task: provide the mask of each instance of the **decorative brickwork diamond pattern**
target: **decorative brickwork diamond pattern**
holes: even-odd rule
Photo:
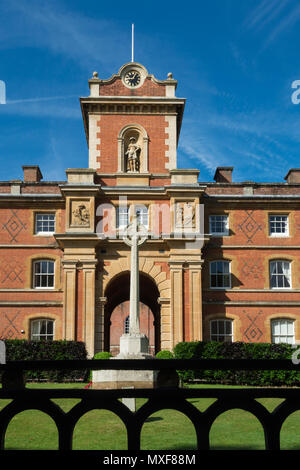
[[[11,210],[11,216],[6,223],[3,224],[2,227],[3,230],[7,231],[7,232],[11,238],[10,240],[11,244],[13,242],[17,243],[18,242],[17,238],[20,233],[24,230],[26,229],[26,224],[22,222],[17,213],[17,210]]]
[[[10,261],[9,262],[3,261],[0,265],[0,274],[1,284],[4,284],[10,281],[15,283],[18,284],[23,282],[22,276],[23,270],[23,269],[20,265],[20,261],[17,259],[10,259]]]
[[[249,261],[245,261],[242,266],[241,271],[245,277],[252,277],[255,279],[261,278],[260,277],[263,271],[263,267],[258,263],[253,262]]]
[[[17,318],[21,312],[19,311],[14,314],[10,315],[6,313],[2,313],[4,314],[0,316],[0,325],[4,329],[0,330],[0,338],[4,339],[8,339],[17,338],[19,334],[19,332],[17,328],[16,327],[15,322]]]
[[[251,342],[256,342],[260,339],[263,334],[263,333],[259,327],[255,323],[257,319],[262,313],[262,311],[259,311],[257,315],[253,318],[248,314],[246,314],[247,318],[248,318],[250,323],[246,330],[245,329],[244,335],[250,343]]]
[[[245,211],[246,215],[246,217],[242,223],[238,225],[238,226],[243,233],[246,237],[247,239],[247,243],[249,244],[253,243],[253,239],[257,232],[261,230],[263,230],[262,229],[261,225],[256,222],[253,215],[254,211],[255,210],[248,210],[250,211]]]

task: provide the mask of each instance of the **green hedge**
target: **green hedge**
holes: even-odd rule
[[[6,350],[6,361],[39,360],[83,360],[87,359],[87,352],[85,347],[85,343],[73,341],[37,341],[17,340],[5,340]],[[87,380],[87,370],[58,370],[42,371],[25,371],[25,380],[59,382]]]
[[[93,359],[110,359],[112,357],[112,353],[107,351],[104,351],[96,353],[93,357]]]
[[[176,345],[174,349],[175,359],[270,359],[290,359],[295,350],[291,345],[285,344],[255,343],[250,343],[236,342],[232,343],[214,342],[181,342]],[[183,371],[178,371],[180,378],[185,382],[200,380],[206,383],[217,383],[234,385],[271,386],[291,385],[300,386],[300,372],[296,371],[238,371],[198,370],[196,371],[187,370]]]
[[[174,355],[171,351],[167,350],[162,350],[158,352],[155,357],[158,359],[174,359]]]

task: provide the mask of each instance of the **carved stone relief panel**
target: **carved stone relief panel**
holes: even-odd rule
[[[90,202],[89,200],[78,200],[72,199],[70,205],[70,227],[83,227],[89,228],[91,223]]]
[[[175,203],[175,228],[180,229],[194,229],[196,226],[196,216],[195,201],[181,201]]]

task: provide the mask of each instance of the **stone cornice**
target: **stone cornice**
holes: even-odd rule
[[[138,186],[109,186],[111,187],[106,186],[102,186],[101,189],[102,194],[107,195],[111,197],[117,197],[123,195],[125,195],[129,197],[133,195],[136,196],[145,196],[149,199],[150,193],[153,197],[158,195],[161,196],[165,196],[166,192],[164,187]]]
[[[161,96],[137,96],[139,95],[132,96],[128,95],[128,96],[117,95],[113,96],[102,95],[98,97],[90,97],[92,96],[85,97],[81,97],[80,100],[81,104],[93,105],[102,104],[127,105],[139,105],[143,104],[156,105],[174,105],[178,106],[179,105],[184,106],[186,102],[186,98],[173,97]]]
[[[102,242],[102,240],[96,233],[80,232],[81,233],[76,232],[72,233],[71,231],[67,233],[55,234],[55,238],[60,248],[71,247],[82,247],[82,243],[86,248],[95,248],[98,244]]]
[[[279,250],[283,251],[287,249],[290,250],[299,250],[300,246],[298,245],[229,245],[221,244],[223,245],[212,244],[208,244],[210,245],[206,245],[207,250],[212,249],[220,249],[224,250],[229,249],[227,250],[237,249],[246,250],[250,249],[271,250]],[[210,235],[207,236],[210,237]]]
[[[190,192],[193,196],[197,195],[201,196],[205,190],[205,186],[198,184],[176,184],[172,185],[156,186],[114,186],[101,186],[101,192],[104,194],[115,195],[117,196],[125,194],[131,194],[140,195],[147,194],[147,198],[152,192],[153,196],[155,195],[175,196],[178,195],[179,197],[188,196]],[[159,178],[169,178],[169,174],[167,173],[164,175],[160,175]],[[106,176],[112,176],[111,174]],[[151,180],[151,173],[150,175],[149,175]],[[155,179],[156,177],[152,177]]]
[[[12,200],[16,202],[20,202],[18,201],[25,202],[31,202],[35,200],[46,202],[52,202],[50,203],[57,202],[63,200],[62,195],[57,193],[53,194],[38,193],[34,194],[19,194],[1,193],[0,196],[0,202],[10,201]]]
[[[110,114],[121,115],[119,114],[146,115],[152,114],[159,115],[177,115],[177,137],[179,138],[183,115],[186,100],[184,98],[168,97],[156,97],[134,96],[101,96],[99,97],[90,97],[80,98],[80,102],[87,141],[89,143],[89,132],[88,125],[89,113],[97,114],[101,115],[106,114]]]
[[[0,249],[45,249],[57,249],[59,248],[57,244],[56,243],[54,244],[27,244],[29,245],[23,244],[19,244],[15,245],[9,244],[0,244]]]
[[[245,301],[207,301],[203,300],[203,304],[206,305],[210,305],[243,306],[254,306],[252,305],[261,306],[268,306],[299,307],[300,305],[300,301],[253,301],[249,300]]]
[[[26,307],[55,307],[64,305],[62,301],[0,301],[0,306],[5,306]]]
[[[294,201],[300,198],[300,193],[295,195],[289,194],[250,194],[252,195],[246,194],[205,194],[205,198],[213,200],[218,200],[227,202],[234,199],[235,203],[238,198],[242,201],[248,201],[255,202],[254,201],[262,203],[266,200],[275,202],[279,202],[284,199],[285,203],[289,200]]]
[[[222,292],[235,293],[265,293],[267,294],[272,293],[272,295],[277,294],[287,294],[300,293],[300,289],[295,289],[289,288],[283,289],[277,288],[279,289],[253,289],[231,288],[211,288],[209,289],[203,289],[203,292],[206,292],[211,294],[214,293]],[[289,301],[285,301],[285,303],[289,304]]]

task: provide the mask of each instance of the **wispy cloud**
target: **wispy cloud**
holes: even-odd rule
[[[211,154],[207,152],[203,149],[203,145],[199,145],[199,141],[196,139],[191,142],[191,140],[183,138],[179,148],[184,153],[193,160],[199,164],[200,163],[207,169],[210,171],[214,170],[216,167],[215,157]]]
[[[292,0],[264,0],[259,3],[257,7],[252,10],[249,16],[245,20],[243,25],[245,29],[254,33],[264,32],[264,42],[261,51],[265,50],[268,47],[276,40],[279,35],[290,31],[300,19],[300,7],[299,3]]]
[[[227,109],[221,113],[217,113],[212,107],[203,109],[197,120],[191,119],[186,120],[183,129],[179,151],[189,157],[189,163],[196,167],[202,167],[207,175],[211,175],[217,166],[235,166],[236,180],[245,181],[250,179],[267,181],[272,180],[282,181],[289,168],[298,164],[296,160],[298,155],[295,151],[299,145],[300,138],[299,134],[300,122],[300,117],[285,112],[284,119],[282,113],[275,109],[250,110],[246,112],[238,112],[234,110]],[[252,179],[249,174],[255,175]]]
[[[8,105],[24,103],[38,103],[46,101],[55,101],[63,99],[63,100],[73,98],[78,98],[77,95],[70,95],[68,96],[58,96],[44,97],[28,98],[13,100],[7,100],[6,103]]]
[[[0,116],[6,115],[25,116],[35,118],[44,118],[67,119],[81,119],[80,107],[77,100],[76,102],[74,98],[74,104],[67,105],[66,103],[58,102],[58,100],[42,99],[35,99],[25,100],[19,99],[21,100],[12,100],[5,105],[1,105],[0,110]]]
[[[300,18],[300,5],[298,5],[290,11],[286,16],[281,19],[271,32],[268,37],[266,41],[265,46],[269,45],[272,42],[276,39],[278,35],[293,28],[295,24],[299,22]]]
[[[58,148],[57,142],[53,135],[51,135],[48,142],[48,153],[43,160],[43,172],[47,179],[55,181],[59,179],[64,180],[66,179],[65,170],[65,162],[63,156],[59,153]]]
[[[206,169],[207,173],[211,175],[215,170],[217,166],[225,166],[229,165],[228,156],[220,144],[219,140],[212,135],[210,127],[205,121],[201,119],[197,120],[186,118],[180,141],[179,147],[180,159],[182,154],[187,156],[192,164],[197,168],[200,167]]]
[[[99,18],[95,19],[91,16],[85,16],[65,7],[63,3],[55,1],[49,2],[42,0],[11,0],[1,7],[6,10],[7,22],[2,22],[0,34],[0,48],[7,48],[8,42],[11,47],[15,46],[30,47],[42,49],[46,48],[55,54],[62,55],[74,61],[83,68],[99,65],[106,70],[116,61],[122,64],[121,58],[130,47],[129,31],[126,33],[119,28],[115,22]]]
[[[253,9],[253,10],[249,16],[245,21],[245,26],[249,29],[259,30],[261,29],[271,22],[276,19],[279,14],[286,6],[289,2],[289,0],[264,0],[259,3],[257,7]]]
[[[244,134],[249,134],[272,143],[276,142],[276,138],[283,137],[287,138],[296,142],[300,141],[299,129],[300,123],[300,115],[299,117],[292,114],[285,113],[283,119],[283,114],[276,109],[264,110],[245,113],[216,113],[214,112],[210,114],[207,120],[207,125],[212,127],[221,128],[241,135]]]
[[[12,100],[7,100],[6,104],[0,106],[0,115],[8,115],[23,116],[45,118],[56,118],[80,119],[81,117],[80,107],[78,101],[78,96],[74,95],[67,96],[59,96],[24,98]]]

